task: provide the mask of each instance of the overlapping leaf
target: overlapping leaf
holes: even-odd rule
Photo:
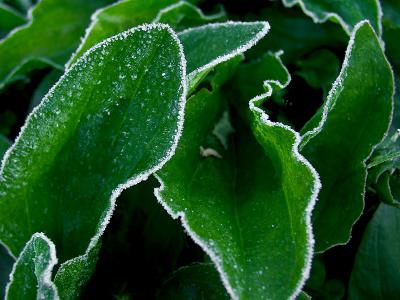
[[[282,0],[283,4],[288,7],[291,7],[297,4],[302,8],[303,12],[313,19],[314,22],[321,23],[330,20],[340,23],[344,30],[350,35],[356,24],[365,19],[369,21],[380,37],[382,30],[382,26],[381,22],[382,12],[380,4],[378,0],[349,0],[341,1],[319,0]]]
[[[57,248],[57,255],[62,263],[54,279],[61,298],[73,298],[88,278],[94,266],[100,236],[110,219],[116,198],[123,189],[141,181],[164,164],[173,154],[183,121],[183,107],[185,99],[185,62],[180,44],[175,34],[166,25],[154,25],[132,29],[103,42],[90,50],[72,66],[29,117],[16,142],[6,155],[2,165],[0,188],[0,237],[12,254],[17,255],[34,232],[42,231],[53,240]]]
[[[31,0],[7,0],[7,4],[8,3],[19,10],[25,12],[29,10],[35,1]]]
[[[388,300],[393,299],[397,299],[400,294],[400,288],[398,283],[400,279],[400,263],[399,259],[400,253],[400,241],[396,233],[400,232],[400,210],[385,204],[380,204],[373,218],[368,225],[357,253],[356,259],[351,276],[349,291],[349,299],[353,300],[360,299],[383,299]]]
[[[267,37],[260,42],[254,49],[250,50],[247,56],[252,59],[257,59],[266,52],[271,51],[277,52],[283,50],[282,60],[286,63],[292,63],[296,61],[300,58],[314,49],[318,49],[322,47],[327,46],[332,49],[340,49],[346,45],[348,37],[345,32],[341,30],[337,30],[337,26],[329,22],[322,24],[316,24],[309,18],[300,11],[294,10],[290,10],[283,8],[277,3],[272,3],[269,7],[263,10],[260,17],[268,21],[271,26],[271,30]]]
[[[164,23],[168,24],[176,30],[180,31],[189,27],[194,27],[213,22],[222,21],[226,19],[226,14],[222,8],[220,12],[210,15],[205,15],[200,9],[193,5],[185,1],[180,1],[165,8],[160,10],[158,14],[152,22],[159,23]]]
[[[96,11],[91,18],[91,23],[87,29],[84,37],[78,49],[69,61],[67,66],[72,64],[75,61],[87,50],[96,44],[107,38],[124,31],[132,27],[140,25],[144,23],[150,23],[158,14],[159,10],[171,4],[176,2],[176,0],[165,0],[161,1],[157,0],[128,0],[124,1],[120,1]]]
[[[26,21],[24,17],[16,11],[7,5],[2,3],[0,3],[0,38],[1,38],[11,30],[18,26],[19,26],[25,23]]]
[[[356,27],[351,37],[341,72],[333,86],[323,107],[303,129],[302,153],[307,157],[320,174],[323,187],[319,196],[319,200],[313,215],[313,222],[315,230],[317,245],[317,250],[322,251],[336,244],[346,243],[349,239],[352,226],[362,213],[364,203],[365,183],[367,174],[365,163],[375,147],[384,137],[390,125],[393,107],[393,95],[394,89],[393,74],[381,47],[377,36],[368,22],[360,22]]]
[[[19,299],[58,299],[58,293],[56,288],[51,279],[52,268],[57,264],[56,250],[54,244],[43,233],[35,233],[25,246],[15,263],[10,277],[10,281],[6,289],[6,294],[5,298],[10,300]]]
[[[399,146],[400,138],[400,132],[395,129],[389,133],[389,134],[385,141],[379,145],[379,146],[375,151],[373,156],[368,165],[368,180],[372,187],[378,195],[380,200],[388,204],[396,206],[400,209],[400,144]]]
[[[30,20],[28,24],[20,27],[9,35],[4,39],[0,41],[0,89],[6,84],[33,69],[41,67],[49,64],[62,69],[62,66],[77,46],[86,26],[89,22],[89,18],[92,12],[99,7],[105,4],[107,0],[73,0],[69,1],[55,0],[41,0],[29,14]]]
[[[157,175],[162,187],[155,191],[159,200],[174,218],[180,217],[184,226],[195,242],[201,246],[215,263],[224,284],[231,297],[235,299],[265,299],[274,298],[281,299],[297,296],[308,274],[312,252],[312,241],[310,223],[310,215],[320,183],[315,172],[305,159],[298,154],[297,146],[301,138],[286,126],[269,121],[267,116],[257,106],[264,99],[272,94],[272,87],[267,85],[268,93],[251,101],[251,110],[244,104],[245,121],[240,119],[233,126],[235,131],[226,150],[213,135],[214,128],[224,114],[225,107],[223,99],[216,90],[210,92],[204,89],[188,100],[186,111],[186,120],[184,132],[175,155]],[[288,80],[288,74],[277,56],[269,55],[267,59],[272,63],[264,75],[282,87]],[[248,103],[249,98],[242,98],[238,92],[231,101]],[[253,68],[249,67],[242,77],[254,78]],[[239,74],[245,70],[238,68]]]
[[[190,28],[179,33],[178,36],[183,46],[187,62],[187,72],[189,80],[189,86],[192,87],[198,83],[202,78],[204,74],[220,63],[240,54],[252,47],[257,42],[267,34],[269,27],[268,22],[225,22]],[[69,62],[69,64],[73,63],[85,50],[104,39],[127,29],[140,22],[153,20],[153,14],[155,23],[165,14],[156,15],[160,7],[160,1],[147,1],[146,4],[140,3],[140,9],[138,1],[126,1],[117,3],[97,12],[92,18],[93,20],[78,50],[73,56]],[[170,5],[165,11],[172,9],[180,8],[182,6]],[[210,21],[203,16],[201,21],[205,23]],[[186,8],[188,4],[177,3]],[[138,18],[131,18],[137,14]],[[176,25],[175,20],[172,23]],[[190,11],[194,9],[192,6]]]

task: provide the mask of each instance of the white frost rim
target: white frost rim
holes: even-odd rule
[[[40,5],[43,0],[38,0],[37,4],[29,8],[26,19],[27,19],[27,23],[17,27],[13,29],[4,37],[0,40],[0,46],[5,43],[6,43],[9,38],[13,36],[20,31],[30,27],[32,25],[33,21],[33,14],[34,14],[36,10],[40,10]],[[13,72],[7,76],[3,82],[4,83],[0,83],[0,89],[4,87],[6,82],[16,73],[17,73],[20,68],[27,62],[25,61],[16,66],[16,67],[10,71]],[[50,63],[51,66],[55,63]]]
[[[55,245],[45,234],[40,232],[41,233],[34,233],[30,239],[25,245],[22,251],[17,259],[14,263],[12,270],[9,276],[9,281],[6,287],[5,295],[5,299],[8,299],[9,290],[13,282],[17,266],[18,265],[33,241],[36,239],[40,239],[44,240],[47,244],[49,249],[50,256],[50,260],[48,261],[47,266],[43,273],[41,275],[44,284],[50,287],[54,292],[54,299],[59,299],[58,291],[53,281],[51,280],[53,267],[58,263],[58,258],[57,260]]]
[[[314,184],[311,197],[308,204],[304,216],[306,225],[308,248],[307,246],[306,262],[302,270],[302,274],[301,278],[298,282],[295,289],[289,299],[294,300],[300,294],[305,283],[309,276],[311,270],[312,260],[314,252],[314,246],[315,242],[313,232],[311,215],[317,201],[319,192],[322,186],[318,173],[307,159],[299,153],[299,146],[302,140],[300,134],[287,125],[269,120],[269,117],[261,108],[257,107],[257,103],[272,96],[273,90],[273,85],[277,85],[279,88],[283,89],[287,87],[291,81],[291,75],[283,64],[280,57],[283,53],[282,51],[275,53],[275,56],[286,71],[289,79],[284,83],[274,80],[268,80],[264,81],[264,86],[267,90],[267,92],[261,95],[257,96],[250,100],[249,105],[250,110],[256,113],[260,116],[260,120],[269,127],[280,127],[285,129],[293,134],[295,138],[295,141],[292,146],[292,152],[297,160],[309,169],[314,178]]]
[[[7,39],[12,36],[19,31],[31,26],[33,21],[33,14],[34,14],[36,10],[40,9],[40,5],[43,0],[39,0],[34,6],[30,7],[27,13],[27,17],[26,18],[28,22],[11,30],[7,35],[0,40],[0,45],[4,43],[6,39]]]
[[[70,68],[77,59],[76,57],[77,55],[81,50],[85,44],[90,34],[97,23],[99,21],[98,18],[100,14],[109,9],[129,1],[130,0],[120,0],[116,2],[103,7],[96,10],[91,16],[90,20],[90,24],[86,27],[84,35],[81,39],[81,41],[79,45],[75,51],[67,62],[64,67],[66,71]]]
[[[33,111],[29,114],[25,123],[21,128],[20,132],[14,143],[6,152],[1,163],[0,174],[1,179],[7,161],[14,148],[18,145],[21,138],[24,134],[25,129],[29,124],[39,110],[51,100],[50,97],[63,79],[68,75],[70,70],[80,63],[84,63],[88,55],[97,49],[105,46],[115,40],[124,39],[138,31],[148,31],[154,29],[163,29],[168,31],[179,48],[180,56],[180,68],[182,77],[181,86],[182,90],[179,101],[179,107],[177,127],[173,138],[171,147],[162,159],[146,171],[141,173],[122,184],[119,184],[112,192],[110,199],[110,207],[107,212],[96,233],[91,239],[87,248],[84,254],[71,259],[63,263],[60,267],[56,275],[56,279],[59,274],[63,272],[65,267],[77,261],[86,261],[90,252],[96,245],[103,233],[110,220],[116,204],[116,200],[123,190],[135,185],[140,182],[145,180],[152,174],[159,170],[174,154],[183,129],[184,115],[184,109],[186,101],[187,90],[186,71],[186,60],[184,56],[183,47],[174,31],[168,25],[162,24],[149,24],[132,28],[126,31],[109,38],[94,46],[88,50],[62,75],[58,81],[49,91],[43,99],[41,103],[33,109]],[[1,241],[11,256],[15,257],[7,246]]]
[[[160,184],[160,186],[154,189],[154,194],[157,200],[167,212],[173,219],[180,219],[182,225],[187,233],[197,245],[199,245],[202,249],[210,258],[214,264],[219,274],[223,284],[228,293],[233,300],[239,300],[239,296],[235,292],[230,283],[227,276],[224,271],[220,257],[208,246],[206,242],[201,239],[191,228],[188,222],[186,215],[184,211],[180,211],[175,214],[173,211],[163,199],[161,195],[162,191],[165,189],[165,185],[162,179],[156,174],[153,174]]]
[[[277,123],[270,121],[268,115],[261,109],[256,106],[257,102],[271,96],[273,91],[272,83],[284,89],[290,83],[291,79],[290,75],[282,63],[280,57],[283,52],[280,51],[274,55],[281,63],[288,75],[288,80],[284,83],[273,80],[266,80],[263,85],[267,88],[267,92],[254,98],[249,101],[249,109],[254,112],[260,115],[260,120],[265,124],[272,127],[274,126],[283,128],[293,133],[295,137],[295,141],[293,145],[292,151],[296,159],[308,168],[311,172],[314,178],[314,184],[311,197],[308,205],[306,209],[305,218],[307,230],[308,252],[306,258],[306,263],[302,271],[302,277],[298,283],[290,298],[294,300],[301,291],[310,273],[313,254],[314,239],[311,222],[311,214],[317,200],[321,185],[318,173],[311,165],[299,152],[298,148],[301,141],[300,134],[295,131],[288,126],[281,123]],[[161,194],[165,187],[163,180],[156,174],[155,175],[161,186],[154,189],[154,194],[158,201],[171,216],[175,219],[180,218],[182,224],[188,234],[193,240],[197,244],[206,252],[215,265],[219,273],[223,284],[232,299],[238,300],[240,296],[236,294],[228,279],[227,275],[224,271],[220,257],[207,245],[206,241],[204,241],[191,229],[184,211],[174,212],[163,199]]]
[[[161,18],[164,14],[174,10],[175,9],[181,7],[185,7],[185,6],[191,9],[197,13],[200,17],[207,21],[212,21],[216,19],[224,17],[226,13],[223,9],[219,12],[214,14],[208,15],[204,14],[203,11],[194,5],[186,1],[182,0],[181,0],[177,2],[160,10],[157,15],[154,19],[152,23],[159,23],[159,22]]]
[[[322,131],[328,116],[329,112],[336,104],[332,103],[335,93],[342,89],[343,89],[343,80],[347,75],[347,70],[352,53],[357,33],[360,28],[366,24],[371,27],[378,42],[381,46],[379,37],[377,37],[369,21],[367,20],[363,20],[356,24],[352,33],[346,50],[345,56],[339,76],[337,78],[333,84],[329,93],[323,109],[321,120],[317,126],[303,134],[301,144],[301,148]],[[388,127],[381,141],[372,147],[369,155],[364,159],[363,164],[365,172],[364,191],[367,185],[367,162],[377,146],[385,139],[388,134],[390,129],[390,125],[392,122],[394,106],[394,100],[395,88],[394,77],[392,74],[393,86],[394,88],[392,98],[392,112],[389,120]],[[352,227],[347,235],[349,236],[347,240],[343,242],[336,243],[318,252],[320,253],[339,245],[344,245],[348,243],[352,237]],[[385,58],[387,65],[393,74],[392,68],[384,53],[383,49],[381,48],[383,57]],[[363,210],[365,203],[365,191],[363,196]],[[356,223],[359,218],[354,221],[353,225]]]
[[[142,25],[131,29],[117,35],[109,38],[98,44],[87,51],[69,69],[73,68],[76,64],[85,59],[88,54],[116,39],[125,38],[137,31],[141,30],[146,31],[157,28],[160,29],[166,29],[171,35],[179,47],[179,50],[181,59],[180,66],[182,77],[181,85],[182,91],[179,102],[179,108],[177,127],[175,135],[170,149],[167,151],[166,156],[146,171],[141,173],[130,179],[126,182],[118,185],[112,192],[110,199],[110,207],[99,227],[96,234],[91,239],[89,245],[84,254],[64,262],[60,267],[56,275],[56,278],[62,274],[67,266],[76,262],[87,260],[90,252],[97,244],[99,239],[102,235],[111,218],[116,205],[116,200],[122,191],[137,184],[142,181],[146,180],[150,175],[161,169],[166,162],[174,155],[177,145],[182,133],[184,118],[184,109],[186,101],[187,88],[186,75],[186,61],[184,56],[183,47],[175,33],[169,25],[163,24],[150,24],[146,25]],[[56,84],[53,88],[58,85]]]
[[[320,18],[311,10],[307,6],[304,2],[304,0],[282,0],[284,6],[290,8],[298,4],[304,13],[312,19],[314,23],[323,23],[327,21],[332,18],[336,19],[348,35],[351,35],[352,30],[351,26],[346,23],[341,16],[336,13],[332,12],[323,12],[324,17]],[[382,19],[383,13],[381,5],[379,0],[374,0],[377,7],[378,33],[380,37],[382,34]],[[382,41],[379,39],[380,43]]]
[[[269,23],[265,21],[252,22],[230,21],[221,23],[216,23],[208,24],[197,27],[190,28],[182,31],[178,33],[179,37],[190,33],[196,31],[201,31],[205,29],[212,28],[212,29],[219,28],[238,26],[261,25],[261,28],[254,37],[244,44],[240,45],[239,47],[232,51],[223,55],[218,57],[205,65],[198,68],[191,72],[188,76],[188,82],[197,74],[205,70],[210,69],[217,65],[230,59],[250,49],[269,32],[270,27]]]

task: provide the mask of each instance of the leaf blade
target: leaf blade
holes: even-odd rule
[[[173,155],[183,123],[183,110],[186,95],[185,62],[181,45],[172,30],[167,25],[149,25],[135,28],[104,41],[91,49],[68,70],[29,117],[14,145],[10,149],[3,160],[0,183],[2,224],[0,237],[13,253],[18,253],[31,232],[42,230],[55,241],[59,257],[62,264],[56,276],[56,282],[61,286],[60,295],[64,297],[73,297],[84,282],[79,276],[68,276],[80,269],[83,277],[87,279],[94,264],[100,237],[110,219],[117,197],[124,189],[141,181],[157,170]],[[21,212],[25,215],[17,223],[13,218]]]
[[[346,52],[346,57],[340,74],[333,85],[322,112],[316,114],[309,124],[305,125],[306,131],[302,136],[301,152],[306,156],[319,172],[323,185],[313,219],[315,228],[318,251],[323,251],[335,245],[348,242],[352,226],[360,216],[363,209],[366,178],[366,161],[370,156],[373,150],[381,141],[387,133],[390,125],[393,107],[393,96],[394,90],[393,73],[380,45],[378,38],[368,22],[360,22],[354,30]],[[368,59],[365,53],[369,53],[374,60]],[[349,132],[348,128],[354,129]]]
[[[226,289],[233,299],[270,298],[293,298],[299,293],[309,272],[312,253],[312,239],[310,214],[319,188],[319,182],[313,168],[295,150],[301,138],[287,127],[267,121],[267,117],[256,107],[258,98],[253,99],[250,105],[250,117],[251,131],[244,126],[235,126],[234,140],[226,151],[216,143],[209,142],[210,136],[221,112],[221,101],[216,91],[211,92],[203,90],[188,100],[186,112],[187,119],[183,135],[175,155],[157,175],[160,185],[155,193],[160,202],[174,218],[179,218],[190,236],[210,257],[216,266]],[[297,174],[298,178],[303,178],[302,182],[297,182],[290,174]],[[289,273],[284,271],[282,265],[291,265]],[[268,94],[263,95],[262,100],[273,92],[270,85]],[[204,150],[199,152],[199,146],[209,150],[207,155]],[[286,205],[293,206],[290,214]],[[292,181],[292,191],[289,185],[286,180]],[[286,169],[280,165],[284,160]],[[273,57],[279,63],[278,57]]]
[[[0,70],[0,89],[10,82],[32,70],[43,66],[43,64],[54,66],[58,69],[67,60],[77,45],[92,12],[100,6],[105,3],[105,0],[97,1],[92,0],[88,1],[75,0],[67,2],[63,1],[41,0],[33,9],[29,15],[31,18],[27,24],[19,27],[11,33],[4,39],[0,41],[0,63],[2,67]],[[33,63],[40,60],[41,64]],[[79,11],[75,8],[79,6]]]
[[[10,281],[7,285],[5,299],[58,299],[58,294],[57,289],[51,279],[51,273],[57,262],[55,247],[52,241],[47,238],[43,233],[35,233],[27,243],[18,258],[14,264],[10,277]]]
[[[341,25],[346,32],[350,35],[356,24],[365,19],[369,20],[372,25],[377,32],[379,36],[382,34],[382,26],[381,22],[382,14],[382,9],[378,0],[357,1],[337,1],[333,3],[331,1],[319,0],[282,0],[284,5],[288,7],[291,7],[297,4],[300,6],[304,13],[312,18],[315,23],[322,23],[330,19],[333,19]]]
[[[368,225],[363,237],[357,253],[351,276],[349,287],[349,299],[362,299],[366,297],[371,297],[375,299],[395,299],[400,292],[398,284],[397,284],[400,277],[400,267],[398,258],[400,254],[400,243],[394,232],[398,232],[400,225],[400,210],[385,204],[380,204],[372,219]]]

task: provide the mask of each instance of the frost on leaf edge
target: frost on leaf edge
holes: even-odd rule
[[[55,68],[61,70],[63,70],[62,66],[45,57],[37,57],[31,58],[24,59],[17,65],[12,69],[10,71],[6,76],[0,83],[0,90],[6,86],[15,75],[21,69],[28,63],[34,61],[38,61]],[[8,41],[7,40],[19,32],[29,28],[33,23],[35,19],[34,17],[37,10],[41,10],[41,5],[44,0],[39,0],[36,4],[28,9],[27,14],[27,18],[26,16],[27,23],[17,27],[13,29],[5,36],[0,40],[0,46]]]
[[[9,276],[9,281],[6,287],[4,299],[9,299],[8,293],[14,279],[14,275],[16,271],[17,266],[28,249],[28,248],[35,239],[41,239],[45,241],[48,246],[50,255],[50,259],[47,264],[47,267],[41,275],[45,284],[51,288],[54,292],[54,300],[59,298],[58,292],[57,288],[52,280],[52,271],[54,267],[58,262],[57,256],[56,255],[56,251],[54,243],[42,232],[37,232],[39,233],[34,233],[30,239],[25,245],[18,258],[14,263],[12,270]]]
[[[282,0],[284,6],[290,8],[298,4],[303,12],[312,19],[314,23],[324,23],[331,18],[335,19],[342,27],[346,33],[350,36],[352,31],[353,31],[350,25],[347,24],[339,14],[332,12],[324,12],[324,17],[320,18],[311,10],[306,7],[307,6],[304,2],[304,0]],[[382,36],[383,29],[382,28],[382,22],[383,12],[382,7],[379,0],[374,0],[377,8],[378,34],[380,36]]]
[[[291,80],[291,76],[282,63],[280,56],[284,53],[280,51],[274,54],[286,71],[289,79],[284,83],[274,80],[268,80],[264,81],[264,86],[268,91],[261,95],[255,97],[249,101],[249,109],[258,115],[261,121],[268,126],[272,127],[275,126],[283,128],[293,133],[295,140],[291,151],[297,160],[309,169],[314,178],[314,184],[311,196],[304,216],[306,225],[308,246],[307,248],[308,252],[306,256],[306,264],[303,269],[301,278],[289,299],[295,300],[302,291],[302,288],[308,278],[310,273],[315,243],[312,229],[311,214],[316,203],[319,192],[321,188],[321,183],[318,174],[306,158],[299,153],[299,145],[301,141],[300,134],[288,126],[278,122],[269,121],[269,117],[261,108],[257,107],[257,103],[264,100],[272,95],[273,91],[273,83],[283,89],[288,86]],[[233,300],[238,300],[241,298],[236,293],[229,281],[228,277],[223,269],[221,258],[207,245],[207,241],[201,239],[191,228],[189,224],[184,211],[174,212],[172,208],[163,200],[162,193],[165,188],[165,183],[158,174],[153,174],[161,186],[154,189],[154,194],[158,201],[173,219],[180,219],[185,230],[192,240],[202,248],[210,258],[214,264],[220,276],[222,282],[226,290]]]
[[[275,56],[285,70],[288,77],[287,81],[283,83],[276,80],[268,80],[264,81],[265,93],[255,97],[249,101],[249,107],[251,111],[258,115],[260,121],[269,127],[280,127],[292,133],[295,139],[295,140],[292,146],[292,152],[297,161],[306,167],[311,173],[314,179],[314,184],[308,204],[304,215],[306,227],[307,243],[306,263],[302,270],[302,275],[289,299],[295,300],[302,291],[304,285],[309,276],[311,269],[312,261],[314,253],[314,245],[315,243],[311,219],[312,213],[317,201],[319,192],[322,186],[319,175],[315,169],[311,164],[299,151],[299,147],[302,140],[300,134],[287,125],[278,122],[274,122],[270,120],[268,115],[259,106],[268,98],[272,96],[273,90],[273,85],[276,85],[282,89],[286,88],[291,82],[291,75],[283,64],[280,57],[284,51],[280,51],[274,54]]]
[[[14,143],[6,152],[1,162],[0,173],[0,178],[2,178],[2,174],[9,156],[24,134],[24,130],[36,114],[38,110],[49,102],[54,91],[60,83],[68,74],[71,69],[80,64],[84,64],[87,56],[97,49],[105,46],[109,43],[119,39],[124,39],[138,31],[148,31],[152,29],[164,29],[168,31],[178,47],[181,60],[180,63],[180,68],[182,79],[181,84],[182,90],[179,102],[179,107],[177,127],[173,138],[171,147],[168,150],[165,157],[155,164],[145,172],[140,173],[126,182],[117,186],[112,192],[110,199],[110,206],[98,228],[96,233],[91,239],[85,253],[81,255],[68,260],[61,264],[55,277],[55,281],[68,265],[81,261],[86,261],[90,252],[96,245],[99,239],[102,235],[111,218],[113,212],[115,208],[117,197],[126,189],[135,185],[140,182],[145,180],[152,174],[159,170],[174,154],[183,129],[184,115],[184,109],[186,101],[187,90],[186,73],[186,61],[184,56],[183,47],[174,31],[167,24],[149,24],[135,27],[104,40],[88,50],[62,75],[58,81],[49,91],[44,97],[40,104],[34,108],[27,118],[25,124],[21,127],[20,132]],[[15,256],[6,244],[0,240],[0,242],[6,249],[9,254],[15,259]]]
[[[224,17],[226,13],[224,9],[223,8],[218,12],[213,14],[207,15],[199,8],[191,3],[184,0],[181,0],[168,6],[160,10],[152,22],[153,23],[159,23],[159,21],[163,15],[163,14],[173,10],[180,7],[184,7],[185,6],[190,8],[194,11],[205,20],[209,21],[213,21],[215,19]]]
[[[343,88],[343,80],[347,75],[347,70],[352,53],[355,41],[355,39],[359,29],[364,26],[369,26],[373,33],[379,45],[388,68],[392,74],[392,86],[394,87],[392,95],[392,102],[391,107],[392,109],[388,124],[388,127],[381,141],[371,147],[371,150],[368,156],[363,160],[364,172],[364,189],[362,205],[362,210],[364,209],[365,199],[365,192],[367,185],[367,176],[368,172],[367,167],[367,162],[376,148],[387,136],[390,130],[390,125],[393,119],[395,88],[395,84],[393,70],[385,54],[379,38],[376,34],[374,29],[368,20],[363,20],[356,24],[351,34],[349,42],[345,52],[345,56],[340,73],[333,84],[325,102],[320,122],[316,127],[304,133],[301,137],[300,150],[311,140],[321,132],[326,122],[330,110],[334,108],[336,102],[332,103],[335,93]],[[335,243],[317,252],[318,253],[322,253],[336,246],[345,245],[352,239],[352,226],[347,234],[348,238],[344,241]],[[353,221],[353,225],[357,222],[359,218]]]
[[[194,70],[186,76],[188,76],[187,82],[189,82],[198,74],[208,69],[210,69],[221,63],[225,62],[234,57],[245,52],[254,46],[269,32],[270,26],[267,21],[246,22],[238,21],[228,21],[226,22],[222,22],[207,24],[201,26],[189,28],[178,33],[178,37],[194,31],[198,31],[207,28],[215,28],[236,26],[251,25],[262,25],[262,28],[257,33],[254,37],[234,50],[227,53],[218,57],[206,64]]]

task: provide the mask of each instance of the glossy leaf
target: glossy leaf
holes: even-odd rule
[[[52,281],[51,276],[53,268],[57,263],[56,253],[54,244],[42,233],[35,233],[25,246],[15,263],[10,277],[10,281],[6,289],[6,294],[5,298],[10,300],[19,299],[58,299],[57,289]]]
[[[85,35],[78,49],[72,56],[67,64],[67,67],[77,60],[84,52],[96,44],[107,38],[144,23],[150,23],[158,14],[159,10],[171,4],[176,2],[176,0],[165,0],[161,1],[157,0],[128,0],[126,1],[119,1],[97,11],[91,16],[91,23],[86,30]]]
[[[168,300],[184,300],[188,299],[195,300],[207,299],[214,300],[226,300],[230,299],[223,286],[214,265],[209,263],[197,263],[181,268],[172,274],[171,278],[166,281],[157,296],[157,299]]]
[[[0,4],[0,38],[3,38],[8,32],[16,27],[21,25],[25,23],[26,21],[24,17],[20,13],[16,11],[12,8],[5,4],[1,3]]]
[[[398,93],[395,96],[395,113],[390,131],[386,138],[375,150],[368,164],[368,182],[372,190],[376,192],[380,200],[388,204],[390,204],[400,208],[400,131],[397,127],[399,126],[398,121],[400,105]]]
[[[34,0],[8,0],[7,2],[11,4],[12,6],[17,8],[18,10],[23,11],[27,11],[33,6]]]
[[[397,299],[400,294],[400,287],[398,283],[400,279],[400,263],[399,259],[400,253],[400,241],[397,234],[400,230],[400,210],[384,204],[380,204],[373,218],[368,225],[357,253],[355,263],[352,271],[349,289],[349,300],[364,299],[371,299],[384,300]]]
[[[111,38],[92,48],[68,70],[29,117],[14,145],[6,155],[2,165],[0,188],[0,238],[14,255],[18,254],[25,243],[34,232],[42,231],[53,240],[57,248],[57,254],[62,264],[57,273],[55,280],[61,298],[74,298],[79,289],[89,277],[95,262],[100,238],[111,216],[117,196],[126,188],[146,179],[148,175],[160,168],[172,155],[179,137],[183,119],[183,108],[186,96],[185,63],[181,46],[176,36],[167,25],[152,25],[135,28]]]
[[[299,300],[310,300],[312,299],[307,293],[303,292],[302,291],[296,299]]]
[[[282,0],[283,4],[288,7],[291,7],[297,4],[299,5],[305,14],[312,18],[315,23],[322,23],[331,20],[340,24],[346,32],[350,35],[356,24],[364,20],[369,20],[369,21],[380,37],[382,30],[382,26],[381,22],[382,12],[379,0],[347,0],[343,1],[319,0]]]
[[[267,116],[257,107],[257,103],[271,94],[273,88],[268,85],[268,93],[251,101],[251,110],[245,109],[249,116],[249,124],[245,125],[239,120],[233,125],[235,132],[231,137],[227,150],[213,135],[214,128],[224,114],[223,100],[216,91],[201,90],[194,96],[188,99],[184,132],[175,155],[157,174],[161,186],[155,193],[159,200],[174,218],[180,218],[184,227],[195,242],[200,245],[213,261],[230,296],[235,299],[266,299],[273,298],[282,299],[297,296],[309,272],[312,249],[312,236],[309,217],[320,185],[315,172],[305,159],[298,154],[297,149],[300,137],[286,126],[269,121]],[[288,81],[288,75],[278,57],[271,55],[271,60],[276,62],[275,67],[270,70],[272,77],[266,77],[278,81],[283,73],[287,76],[283,80]],[[242,98],[238,95],[232,100],[248,102],[249,98]],[[253,71],[249,68],[248,76]]]
[[[164,23],[168,24],[176,30],[180,31],[189,27],[194,27],[209,23],[220,21],[224,21],[226,18],[226,12],[222,9],[217,13],[210,15],[205,15],[200,9],[193,5],[185,1],[180,1],[160,10],[158,14],[152,22],[159,23]]]
[[[323,251],[332,246],[345,243],[349,240],[352,226],[362,213],[364,202],[365,185],[367,173],[365,163],[376,146],[384,137],[390,125],[393,106],[393,95],[394,89],[393,74],[381,47],[378,39],[369,23],[361,22],[356,27],[351,37],[341,72],[334,84],[323,107],[303,129],[302,152],[310,161],[320,174],[323,187],[319,195],[319,200],[314,211],[313,218],[316,237],[316,247],[317,251]]]
[[[269,24],[266,22],[227,22],[206,25],[187,29],[178,34],[180,40],[184,48],[185,55],[187,62],[188,81],[190,86],[194,86],[203,78],[202,73],[210,71],[213,67],[238,55],[246,51],[253,46],[262,38],[266,35],[269,29]],[[73,62],[87,49],[93,45],[108,37],[132,26],[132,22],[139,22],[144,20],[142,19],[135,20],[132,15],[142,11],[137,9],[136,5],[130,5],[131,1],[119,2],[111,6],[99,11],[94,15],[92,23],[76,53],[73,56],[68,64]],[[148,1],[146,5],[140,6],[147,9],[148,4],[151,8],[151,13],[140,15],[150,18],[151,14],[156,14],[160,1],[154,2]],[[109,20],[113,20],[113,23],[102,20]],[[197,77],[200,73],[201,77]],[[154,19],[157,21],[158,17]]]
[[[210,70],[217,65],[234,57],[246,51],[252,47],[269,32],[269,24],[266,22],[226,22],[224,23],[216,23],[188,29],[179,33],[179,38],[182,43],[187,61],[187,70],[189,81],[198,74],[204,71]]]
[[[30,17],[29,23],[20,27],[9,35],[4,39],[0,41],[0,89],[9,82],[25,74],[33,69],[42,67],[49,64],[62,70],[62,66],[77,46],[86,26],[89,22],[89,18],[92,12],[100,6],[105,4],[106,0],[73,0],[69,1],[53,0],[41,0],[34,8],[29,15]]]

